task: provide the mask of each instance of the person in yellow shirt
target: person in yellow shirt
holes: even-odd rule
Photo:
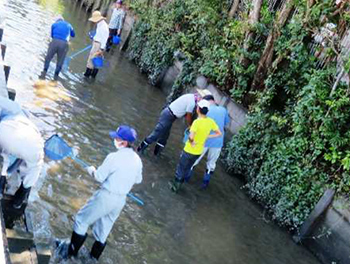
[[[207,112],[208,114],[210,103],[206,100],[201,100],[197,105],[197,110],[198,118],[193,123],[190,128],[190,133],[189,137],[181,154],[180,160],[177,166],[174,179],[171,183],[171,190],[177,193],[184,181],[185,174],[186,176],[190,170],[192,166],[202,153],[204,149],[207,138],[212,138],[221,136],[221,132],[218,126],[213,119],[206,116]],[[212,130],[216,133],[210,134]]]

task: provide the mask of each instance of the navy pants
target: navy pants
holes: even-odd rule
[[[169,108],[164,108],[162,111],[159,119],[154,130],[153,131],[145,140],[148,144],[150,144],[156,141],[163,146],[165,146],[169,137],[172,125],[176,118],[170,111]]]
[[[109,37],[107,41],[106,47],[106,51],[109,51],[111,48],[113,44],[113,37],[117,35],[118,31],[118,29],[109,29]]]
[[[186,175],[188,175],[188,174],[191,169],[193,165],[200,156],[201,155],[195,155],[182,151],[179,162],[176,169],[175,176],[178,181],[183,182]]]
[[[49,45],[48,51],[45,59],[44,70],[44,71],[48,71],[49,66],[51,61],[55,54],[57,54],[57,62],[56,66],[55,75],[59,75],[67,53],[68,51],[68,42],[63,40],[57,39],[53,39]]]

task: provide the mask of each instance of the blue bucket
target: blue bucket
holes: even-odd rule
[[[95,68],[102,68],[104,63],[103,62],[103,58],[101,57],[96,57],[92,59],[93,64]]]
[[[113,37],[113,44],[117,45],[121,42],[121,38],[117,35],[116,35],[114,36]]]

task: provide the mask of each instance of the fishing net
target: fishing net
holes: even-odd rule
[[[61,160],[72,154],[72,148],[60,137],[57,134],[52,136],[45,142],[45,146],[44,148],[45,154],[49,159],[56,160]]]

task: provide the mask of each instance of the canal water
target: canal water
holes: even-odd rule
[[[163,156],[159,158],[153,157],[151,148],[142,158],[144,166],[144,181],[132,190],[144,200],[145,206],[141,207],[129,200],[109,237],[106,249],[99,263],[107,264],[155,264],[159,263],[186,264],[272,264],[319,263],[306,249],[293,243],[290,236],[264,217],[262,209],[249,199],[241,188],[240,181],[227,175],[219,165],[208,190],[202,192],[199,188],[204,169],[203,163],[197,170],[192,181],[184,187],[177,196],[168,189],[168,181],[172,179],[182,146],[183,123],[177,120]],[[107,66],[100,71],[95,82],[87,82],[83,77],[87,53],[71,61],[69,72],[62,73],[59,87],[33,87],[43,67],[44,58],[50,38],[50,27],[57,13],[62,14],[75,28],[77,36],[71,41],[69,55],[90,43],[87,34],[91,27],[87,20],[88,16],[80,7],[80,2],[64,0],[1,0],[0,5],[0,21],[5,27],[4,39],[8,46],[7,61],[12,67],[9,86],[17,90],[17,100],[34,115],[34,122],[39,126],[45,139],[58,132],[76,149],[83,160],[96,166],[100,164],[108,153],[115,150],[107,132],[121,124],[130,124],[136,128],[141,139],[151,131],[165,102],[165,93],[147,84],[147,78],[121,53],[116,50],[106,56]],[[44,171],[36,188],[30,198],[29,212],[32,217],[36,243],[51,243],[54,238],[68,238],[71,234],[74,215],[99,186],[72,160],[67,159],[61,162],[46,161]],[[71,260],[66,263],[88,263],[87,258],[93,239],[90,233],[79,260]],[[48,76],[52,78],[53,66]]]

